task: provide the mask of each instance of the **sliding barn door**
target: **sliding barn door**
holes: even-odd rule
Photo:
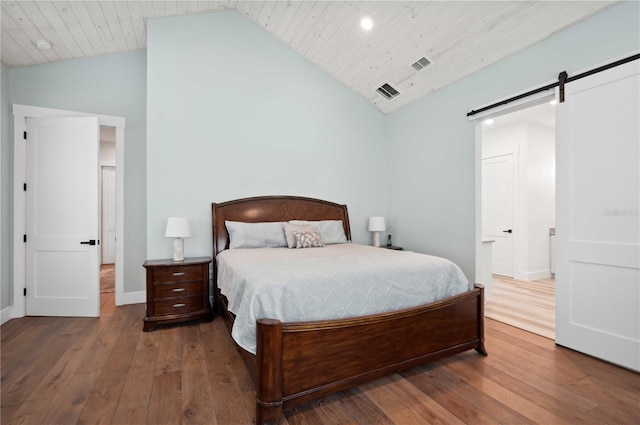
[[[566,84],[566,101],[557,106],[557,258],[556,343],[634,370],[640,370],[640,219],[639,215],[640,173],[640,61],[636,61]]]

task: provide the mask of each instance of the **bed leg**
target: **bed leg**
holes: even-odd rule
[[[282,405],[281,403],[276,406],[268,406],[261,404],[260,400],[257,400],[256,407],[256,425],[278,425],[280,421],[280,417],[282,416]]]
[[[478,330],[479,346],[475,348],[477,352],[485,356],[489,356],[484,345],[485,340],[484,337],[484,286],[476,283],[474,287],[480,290],[478,301]]]
[[[282,391],[282,323],[276,320],[268,319],[260,319],[257,323],[257,347],[256,352],[257,374],[256,405],[256,425],[278,425],[283,410]]]

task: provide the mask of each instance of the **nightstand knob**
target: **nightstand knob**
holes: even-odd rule
[[[182,292],[186,291],[186,288],[175,288],[171,291],[176,292]]]
[[[171,274],[174,276],[183,276],[187,273],[181,272],[175,272]]]
[[[187,305],[183,303],[178,303],[173,305],[174,308],[184,307]]]

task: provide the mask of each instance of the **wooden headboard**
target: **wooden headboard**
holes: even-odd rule
[[[229,244],[228,232],[225,226],[225,220],[254,223],[259,222],[277,222],[293,220],[342,220],[347,239],[351,241],[350,227],[347,206],[317,199],[293,196],[263,196],[234,200],[221,203],[212,203],[213,252],[215,257],[218,253],[228,248]]]

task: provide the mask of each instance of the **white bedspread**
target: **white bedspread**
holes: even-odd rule
[[[229,302],[229,308],[236,316],[232,336],[241,347],[255,354],[256,348],[256,320],[263,318],[277,319],[286,322],[325,320],[352,317],[398,310],[425,304],[459,294],[471,289],[468,281],[458,266],[446,259],[407,251],[396,251],[349,243],[304,249],[270,248],[226,250],[217,255],[218,272],[218,286]]]

